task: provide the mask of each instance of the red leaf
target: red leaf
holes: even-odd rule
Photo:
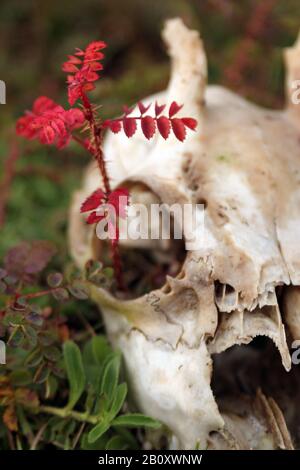
[[[94,89],[93,81],[94,82],[99,79],[99,75],[96,71],[102,70],[103,66],[99,61],[104,58],[104,54],[99,51],[107,46],[103,41],[94,41],[88,45],[84,51],[80,49],[76,49],[75,55],[69,55],[67,60],[62,67],[63,71],[73,75],[68,75],[68,92],[69,102],[71,106],[82,96],[82,91],[90,91]]]
[[[141,118],[141,126],[143,133],[147,139],[151,139],[154,135],[155,133],[156,127],[154,118],[150,116],[146,116]]]
[[[76,108],[71,109],[67,110],[64,115],[64,119],[68,126],[69,130],[77,129],[79,127],[84,124],[85,118],[84,114],[80,109]]]
[[[67,61],[76,65],[81,64],[81,60],[77,57],[73,55],[69,55],[68,58],[69,60]]]
[[[41,131],[40,136],[40,140],[42,144],[50,145],[51,144],[55,141],[56,134],[52,127],[48,125],[49,126],[45,126]]]
[[[179,105],[174,101],[173,101],[170,106],[169,111],[169,115],[170,119],[172,117],[179,112],[179,111],[183,106],[184,105]]]
[[[90,61],[89,66],[92,69],[90,70],[96,71],[103,70],[103,65],[99,63],[95,62],[91,62]]]
[[[126,105],[124,105],[123,108],[124,114],[127,116],[133,112],[134,108],[135,107],[130,107],[130,108]]]
[[[56,251],[52,244],[46,241],[36,241],[31,243],[30,250],[26,261],[24,265],[24,270],[26,273],[33,274],[41,272],[45,268]]]
[[[84,56],[84,54],[85,54],[83,50],[79,48],[74,49],[76,50],[75,55],[78,56]]]
[[[86,220],[87,224],[92,224],[97,223],[102,220],[105,216],[103,215],[97,215],[96,211],[95,211],[91,213],[90,214]]]
[[[157,105],[159,104],[156,102],[155,103],[155,114],[157,118],[162,112],[165,108],[166,106],[165,104],[161,105]]]
[[[25,115],[18,120],[16,128],[17,134],[22,136],[30,140],[36,138],[43,144],[49,145],[53,143],[56,147],[61,148],[66,145],[70,140],[72,130],[76,129],[84,124],[85,117],[82,111],[78,109],[72,109],[66,110],[61,106],[57,104],[52,100],[44,96],[41,96],[35,100],[32,110],[25,113]],[[77,99],[76,94],[80,91],[75,88],[72,91],[72,98],[74,102]]]
[[[69,73],[75,73],[79,70],[77,66],[74,64],[70,62],[65,62],[62,67],[62,71]]]
[[[109,127],[109,129],[114,133],[116,133],[120,132],[121,128],[122,128],[121,123],[120,121],[114,120],[108,120],[103,123],[104,128],[105,127]]]
[[[128,199],[129,195],[129,192],[127,188],[121,188],[123,187],[119,188],[118,188],[111,192],[108,199],[108,200],[111,204],[115,199],[116,197],[117,199],[121,196],[126,196]]]
[[[89,82],[90,83],[86,83],[82,86],[82,90],[86,92],[89,91],[93,90],[95,89],[95,85],[93,83]]]
[[[136,119],[134,118],[123,118],[123,128],[125,133],[128,138],[132,137],[135,133],[137,128]]]
[[[192,130],[195,130],[197,126],[197,121],[194,119],[192,118],[188,118],[188,117],[186,118],[181,118],[181,120],[185,126]]]
[[[108,202],[108,203],[114,206],[117,215],[123,218],[126,218],[126,210],[129,203],[129,192],[127,188],[119,188],[115,190],[109,195]]]
[[[9,275],[20,277],[24,276],[24,274],[36,274],[42,271],[47,265],[54,254],[55,250],[52,244],[46,241],[35,241],[31,243],[24,242],[10,249],[6,255],[4,261],[4,266]]]
[[[99,40],[97,41],[93,41],[87,46],[86,51],[86,52],[97,51],[107,47],[107,44],[103,41]]]
[[[178,140],[183,141],[185,141],[184,140],[186,136],[186,129],[184,124],[181,119],[179,119],[175,118],[171,120],[172,129],[174,134]]]
[[[52,110],[58,106],[53,100],[45,96],[40,96],[34,101],[33,106],[33,113],[36,114],[41,114],[46,111]]]
[[[142,102],[138,102],[138,105],[141,115],[145,114],[149,109],[151,105],[151,103],[147,106],[145,106]]]
[[[104,191],[103,193],[102,189],[98,189],[89,196],[83,203],[80,210],[81,213],[96,209],[104,202],[105,198]]]
[[[170,121],[167,117],[163,116],[162,116],[157,119],[157,124],[158,130],[161,135],[164,139],[167,139],[170,133],[170,130],[171,126]]]
[[[89,69],[86,69],[84,72],[84,74],[86,81],[91,82],[92,82],[96,81],[99,77],[99,75],[95,72]]]

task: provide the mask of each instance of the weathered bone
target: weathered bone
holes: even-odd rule
[[[239,397],[235,397],[230,400],[224,400],[220,405],[225,423],[225,428],[218,433],[213,433],[209,439],[209,449],[238,450],[253,450],[293,449],[293,444],[282,413],[277,404],[272,398],[268,398],[258,389],[255,399],[252,400],[245,396]]]
[[[290,101],[290,82],[299,76],[300,59],[299,42],[286,52],[288,99],[287,110],[273,111],[260,108],[229,91],[217,86],[206,87],[206,57],[197,32],[188,30],[179,19],[168,21],[163,34],[172,60],[172,75],[167,91],[142,101],[146,103],[156,100],[168,103],[174,100],[184,103],[185,113],[199,120],[199,130],[189,135],[183,144],[171,136],[166,142],[157,136],[148,143],[139,133],[129,141],[123,134],[107,137],[104,149],[114,186],[125,183],[135,185],[147,187],[147,194],[166,203],[205,203],[205,244],[201,250],[188,252],[180,274],[175,278],[168,278],[166,286],[134,300],[120,301],[103,289],[93,286],[92,295],[101,308],[109,335],[114,345],[123,351],[133,398],[139,409],[164,422],[174,434],[171,446],[184,448],[205,447],[210,432],[222,429],[224,434],[233,436],[234,419],[219,411],[210,386],[212,367],[210,355],[220,353],[235,344],[249,343],[257,335],[270,337],[280,352],[284,367],[289,371],[291,364],[284,327],[278,305],[276,290],[279,286],[300,285],[300,202],[299,111]],[[70,216],[70,242],[72,255],[80,267],[95,254],[95,235],[79,213],[80,203],[99,186],[99,175],[92,165],[86,175],[82,189],[75,194]],[[287,322],[294,336],[300,335],[300,318],[292,303],[296,295],[299,304],[298,288],[286,287],[284,307]],[[272,447],[291,448],[287,433],[281,431],[281,438],[272,439]],[[284,428],[284,418],[270,399],[267,403]],[[245,447],[252,448],[252,437],[244,429],[242,439]],[[147,248],[155,246],[149,241]],[[217,446],[222,446],[219,436]]]

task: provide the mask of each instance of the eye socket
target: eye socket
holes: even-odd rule
[[[133,182],[128,182],[121,187],[127,187],[130,193],[130,205],[135,206],[142,203],[148,210],[148,217],[146,222],[149,228],[149,232],[146,239],[127,239],[119,241],[119,250],[121,258],[123,279],[126,289],[124,292],[118,292],[112,285],[112,293],[117,296],[123,299],[131,299],[139,297],[153,290],[158,289],[164,286],[166,282],[166,276],[170,276],[175,277],[181,270],[186,256],[185,243],[183,237],[180,239],[174,239],[174,217],[169,214],[164,215],[170,217],[170,237],[163,239],[167,234],[163,234],[160,226],[156,234],[158,239],[151,239],[151,223],[157,223],[156,219],[151,218],[151,204],[161,204],[160,198],[145,184]],[[102,261],[105,266],[112,266],[110,254],[110,244],[109,240],[100,240],[95,233],[93,240],[93,252],[94,258]],[[133,222],[129,214],[127,221],[128,225]],[[120,234],[122,231],[122,221],[120,221]]]

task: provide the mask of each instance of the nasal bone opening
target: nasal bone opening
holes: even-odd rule
[[[165,286],[168,276],[174,277],[181,271],[186,255],[184,235],[180,232],[179,228],[175,229],[177,222],[176,215],[168,211],[168,207],[152,189],[142,182],[127,181],[120,186],[129,190],[129,204],[127,208],[127,217],[118,217],[119,227],[119,250],[121,258],[123,279],[126,289],[123,293],[112,287],[114,295],[124,298],[136,298],[154,290]],[[99,238],[98,226],[96,227],[92,245],[94,259],[99,260],[106,266],[113,266],[111,258],[111,241],[107,235]]]

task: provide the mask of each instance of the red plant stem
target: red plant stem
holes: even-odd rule
[[[105,161],[102,148],[103,138],[103,128],[96,123],[92,106],[86,94],[83,91],[81,97],[85,110],[86,119],[89,123],[91,131],[93,138],[93,147],[95,148],[95,152],[93,155],[97,162],[103,181],[106,198],[108,198],[111,191],[109,179],[107,172]],[[117,282],[119,289],[124,290],[124,285],[122,273],[122,266],[120,254],[119,250],[118,239],[116,239],[111,241],[111,247],[115,278]]]
[[[20,298],[28,300],[41,297],[45,295],[47,295],[51,294],[56,290],[59,288],[51,288],[53,289],[49,289],[32,293],[22,295],[21,293],[17,292],[15,293],[13,302],[16,304]]]
[[[0,227],[4,226],[5,218],[5,213],[6,207],[9,197],[10,189],[15,173],[16,162],[19,156],[19,149],[17,144],[15,140],[13,140],[10,149],[9,153],[4,165],[4,169],[3,174],[4,174],[3,179],[0,185]]]
[[[96,123],[92,106],[86,94],[83,91],[82,96],[82,100],[85,110],[86,118],[89,123],[94,142],[93,143],[95,148],[95,152],[94,156],[96,160],[103,180],[104,188],[107,197],[111,191],[110,186],[109,180],[104,159],[102,148],[102,141],[103,139],[102,128],[97,126],[97,123]]]
[[[49,289],[32,293],[21,295],[23,294],[17,294],[16,296],[16,300],[18,300],[18,298],[30,299],[37,298],[41,297],[45,295],[51,294],[59,288],[53,288]]]
[[[114,268],[114,272],[117,283],[120,290],[124,291],[125,289],[124,280],[123,282],[122,268],[121,259],[119,249],[119,245],[117,240],[113,241],[112,241],[111,245],[113,262]]]

